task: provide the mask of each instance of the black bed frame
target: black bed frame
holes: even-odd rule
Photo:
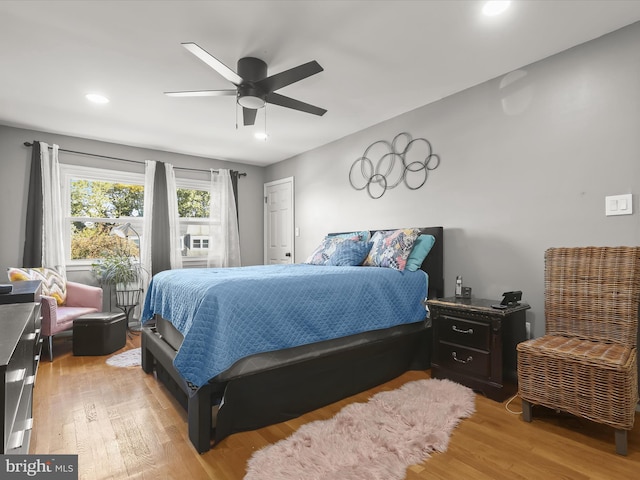
[[[250,430],[285,421],[386,382],[409,370],[430,368],[431,327],[427,321],[421,327],[408,333],[340,350],[336,352],[223,382],[211,381],[194,392],[172,365],[177,351],[165,341],[154,326],[145,326],[142,330],[142,368],[147,374],[156,371],[158,377],[187,411],[189,437],[199,454],[208,451],[216,443],[232,433]],[[442,297],[444,293],[443,262],[443,227],[429,227],[421,229],[421,233],[433,235],[437,240],[421,268],[429,274],[429,298]]]

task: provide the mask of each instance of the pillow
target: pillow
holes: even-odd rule
[[[8,277],[10,282],[23,281],[32,280],[31,276],[30,269],[23,269],[14,267],[10,267],[8,270]]]
[[[335,236],[326,236],[321,243],[316,249],[307,259],[304,263],[318,265],[325,265],[328,260],[335,251],[338,245],[343,242],[348,240],[353,241],[358,241],[361,239],[356,235],[351,237]]]
[[[362,241],[353,241],[347,240],[337,245],[335,252],[330,256],[326,264],[326,265],[337,266],[360,266],[367,256],[372,246],[372,242]]]
[[[405,269],[409,271],[417,271],[421,266],[424,260],[427,256],[435,242],[435,237],[431,235],[420,235],[416,240],[406,263]]]
[[[8,276],[10,281],[40,280],[42,283],[42,295],[49,296],[55,298],[58,305],[64,305],[66,298],[66,280],[56,271],[49,268],[19,268],[13,267],[8,269]]]
[[[387,267],[402,271],[406,265],[407,259],[420,232],[418,228],[403,229],[384,231],[377,231],[372,238],[373,245],[363,265],[370,266]]]

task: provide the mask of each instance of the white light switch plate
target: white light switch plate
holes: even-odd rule
[[[632,194],[622,194],[624,195],[606,196],[605,199],[605,216],[622,215],[629,215],[633,213],[632,208]]]

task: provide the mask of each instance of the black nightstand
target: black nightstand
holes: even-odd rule
[[[427,301],[433,326],[433,351],[431,373],[432,378],[445,378],[460,383],[483,393],[493,400],[502,401],[517,392],[517,368],[516,345],[526,339],[525,311],[531,307],[526,304],[521,304],[502,310],[495,309],[490,306],[501,302],[497,300],[445,298]]]

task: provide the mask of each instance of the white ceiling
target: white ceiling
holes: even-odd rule
[[[162,150],[265,166],[307,151],[640,20],[640,1],[521,1],[515,0],[503,16],[491,18],[480,15],[481,1],[61,1],[0,1],[0,124]],[[281,94],[328,109],[323,118],[276,106],[266,107],[267,142],[254,140],[253,132],[264,129],[265,115],[260,110],[254,127],[236,126],[235,97],[170,98],[163,91],[234,88],[225,79],[180,46],[180,42],[195,42],[235,71],[238,57],[253,56],[266,60],[271,75],[312,60],[320,62],[325,71],[277,91]],[[105,106],[90,104],[83,96],[89,92],[101,92],[112,100]]]

